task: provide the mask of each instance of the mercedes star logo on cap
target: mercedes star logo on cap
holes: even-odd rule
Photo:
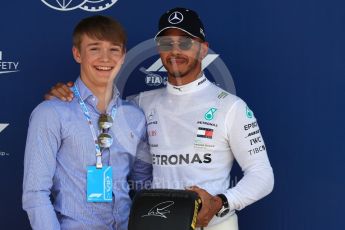
[[[170,15],[168,19],[169,23],[173,24],[177,24],[182,22],[183,21],[183,17],[182,13],[181,13],[177,11],[174,12]]]

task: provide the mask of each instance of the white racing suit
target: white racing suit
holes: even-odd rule
[[[256,120],[253,113],[242,99],[225,91],[208,81],[204,75],[202,77],[188,84],[181,86],[174,86],[168,83],[168,87],[141,93],[136,99],[138,104],[144,111],[147,121],[147,129],[153,164],[153,188],[161,188],[182,189],[194,185],[201,187],[213,195],[224,193],[229,201],[230,213],[223,217],[214,217],[208,226],[214,226],[226,220],[235,214],[235,210],[240,210],[270,193],[273,187],[274,179],[272,169],[266,152],[266,148]],[[238,162],[244,173],[244,177],[235,185],[236,179],[230,177],[230,171],[235,160]]]

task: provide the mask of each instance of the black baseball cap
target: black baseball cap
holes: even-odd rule
[[[161,36],[164,31],[168,29],[173,28],[178,29],[194,37],[200,38],[203,41],[205,41],[205,36],[204,27],[198,15],[195,11],[189,9],[178,7],[167,11],[160,17],[158,29],[159,30],[155,37],[155,39],[160,36]]]

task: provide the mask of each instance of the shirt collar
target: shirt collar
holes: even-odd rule
[[[85,101],[91,96],[93,96],[93,94],[91,90],[87,87],[81,79],[79,76],[76,81],[76,85],[79,91],[79,93],[81,97],[82,100]]]
[[[76,81],[76,85],[78,88],[81,98],[84,102],[88,101],[89,98],[94,98],[93,103],[95,107],[98,103],[98,99],[97,98],[92,92],[84,83],[79,76]],[[117,100],[120,96],[120,93],[114,83],[113,85],[113,93],[111,101],[109,103],[107,111],[113,107],[115,105],[116,105]]]
[[[168,82],[167,83],[167,89],[169,93],[177,95],[181,95],[194,92],[203,89],[210,84],[209,80],[205,77],[204,73],[200,73],[201,77],[198,78],[192,82],[189,83],[181,86],[177,86],[173,85]]]

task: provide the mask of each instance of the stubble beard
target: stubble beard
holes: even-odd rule
[[[166,68],[170,76],[174,77],[175,78],[182,78],[186,76],[192,72],[193,71],[194,71],[199,62],[200,52],[201,54],[201,50],[200,46],[197,54],[193,60],[193,62],[189,65],[187,65],[187,69],[184,71],[182,71],[178,70],[177,64],[171,63],[171,70],[170,68]]]
[[[168,71],[169,75],[170,75],[175,78],[182,78],[186,76],[193,71],[196,67],[198,63],[198,62],[199,61],[195,60],[191,63],[192,64],[186,67],[188,68],[184,71],[179,70],[177,66],[172,65],[172,66],[171,70],[169,67]]]

